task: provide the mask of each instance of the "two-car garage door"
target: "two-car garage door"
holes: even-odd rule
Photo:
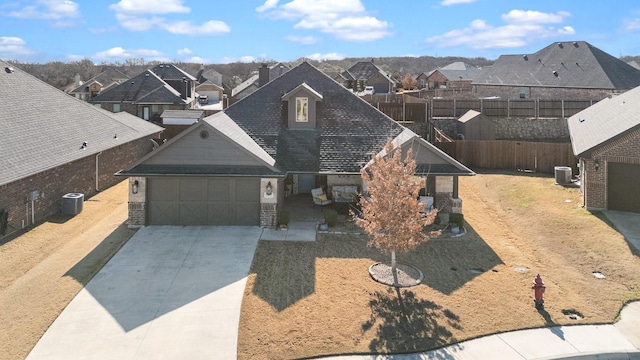
[[[147,178],[147,221],[149,225],[259,225],[259,215],[260,209],[259,188],[260,180],[249,178],[228,178],[169,177],[165,178]]]

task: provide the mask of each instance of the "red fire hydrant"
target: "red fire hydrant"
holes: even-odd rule
[[[536,309],[542,309],[544,306],[544,300],[543,295],[545,291],[546,286],[544,284],[539,274],[536,274],[538,275],[534,278],[533,283],[531,287],[534,291],[534,301]]]

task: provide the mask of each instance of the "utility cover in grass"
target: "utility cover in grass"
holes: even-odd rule
[[[423,278],[423,273],[418,269],[412,266],[403,264],[397,264],[398,287],[409,287],[419,285]],[[392,272],[392,268],[390,264],[377,263],[369,266],[369,273],[374,280],[385,285],[394,286],[394,281]]]

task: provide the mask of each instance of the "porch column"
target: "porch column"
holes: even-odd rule
[[[275,227],[277,224],[278,192],[280,187],[277,178],[262,178],[260,182],[260,227]]]
[[[146,177],[129,177],[128,198],[129,198],[128,205],[128,228],[139,228],[146,225]]]

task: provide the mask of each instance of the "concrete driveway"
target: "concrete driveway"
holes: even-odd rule
[[[631,247],[634,247],[636,251],[640,253],[640,214],[636,213],[613,211],[604,211],[604,213],[608,219],[612,222],[614,226],[625,238]]]
[[[31,352],[27,359],[218,359],[236,359],[240,308],[247,276],[262,229],[255,227],[189,227],[151,226],[139,230],[70,303],[50,327]]]

